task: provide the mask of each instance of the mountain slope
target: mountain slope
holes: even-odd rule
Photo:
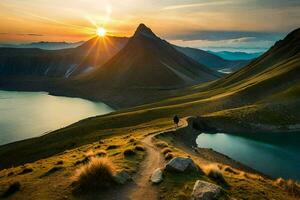
[[[192,58],[199,63],[208,67],[216,70],[220,69],[229,68],[238,69],[244,66],[250,62],[249,60],[227,60],[220,57],[219,56],[209,52],[198,49],[186,47],[182,47],[176,46],[174,47],[179,51]]]
[[[212,85],[227,86],[233,84],[239,84],[240,81],[244,82],[250,79],[254,78],[254,76],[258,76],[269,73],[271,77],[270,70],[277,68],[282,68],[284,65],[292,60],[297,60],[300,55],[300,29],[296,29],[287,35],[284,39],[277,42],[268,51],[258,58],[252,61],[251,63],[227,77],[217,82]],[[297,62],[292,65],[296,70],[299,66],[299,63]],[[286,82],[290,82],[291,80],[287,78]]]
[[[82,81],[94,84],[97,83],[103,85],[109,84],[109,87],[125,88],[132,87],[160,87],[164,88],[181,87],[207,81],[213,80],[218,78],[219,74],[203,66],[176,50],[173,46],[157,37],[150,29],[143,24],[140,24],[133,37],[129,41],[124,48],[105,64],[94,72],[82,77]]]
[[[195,86],[189,90],[185,90],[174,98],[168,99],[159,103],[150,105],[154,107],[157,106],[161,108],[167,106],[175,110],[184,109],[186,113],[191,114],[195,110],[210,119],[211,126],[217,127],[221,131],[239,132],[242,130],[246,132],[273,131],[299,131],[300,127],[300,91],[299,87],[300,83],[300,28],[289,34],[282,40],[277,43],[260,57],[250,63],[250,64],[234,73],[220,79],[209,84]]]
[[[126,43],[128,39],[127,38],[107,37],[103,38],[95,37],[76,48],[57,50],[48,50],[29,48],[0,48],[0,76],[27,76],[50,77],[67,77],[83,73],[103,64],[120,50]]]

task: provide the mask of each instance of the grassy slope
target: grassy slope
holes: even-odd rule
[[[23,165],[10,168],[0,171],[0,194],[6,189],[9,184],[17,181],[21,183],[21,191],[11,196],[11,199],[24,199],[24,197],[32,199],[86,199],[101,198],[107,192],[110,194],[110,191],[96,193],[92,197],[86,196],[77,197],[72,194],[72,189],[71,184],[74,171],[81,166],[75,163],[83,160],[92,152],[96,153],[106,149],[113,144],[118,146],[116,149],[106,150],[108,156],[114,163],[118,169],[124,169],[130,173],[136,172],[140,163],[144,156],[144,152],[137,152],[137,154],[129,158],[125,158],[122,153],[126,149],[139,145],[139,140],[146,136],[147,134],[168,129],[174,125],[168,120],[163,120],[153,121],[150,123],[136,124],[132,122],[131,127],[108,129],[89,135],[92,139],[94,137],[95,142],[89,142],[78,147],[73,147],[68,150],[61,151],[54,155]],[[176,140],[169,137],[164,136],[158,138],[157,142],[163,140],[167,142],[167,146],[175,156],[191,156],[194,161],[203,169],[212,164],[221,166],[223,175],[226,181],[229,186],[224,187],[226,195],[240,199],[283,199],[291,200],[295,198],[281,189],[271,180],[254,173],[249,172],[239,168],[233,168],[236,174],[225,171],[226,165],[222,164],[224,158],[214,157],[213,161],[204,157],[192,153],[179,145]],[[160,198],[168,200],[173,199],[188,199],[195,181],[199,179],[215,183],[215,181],[206,176],[192,173],[182,175],[178,174],[174,175],[167,173],[164,177],[164,181],[159,186]],[[29,173],[20,175],[18,174],[26,167],[34,170]],[[57,167],[57,171],[50,173],[49,171]],[[89,137],[83,137],[82,140],[87,141]],[[101,136],[101,139],[97,139],[96,135]],[[116,125],[117,126],[122,126],[122,122]],[[130,141],[133,137],[136,141]],[[64,163],[58,164],[60,160]]]
[[[260,123],[271,126],[277,124],[284,128],[289,125],[299,124],[299,113],[295,108],[299,107],[299,101],[297,97],[299,94],[299,64],[300,58],[285,63],[278,68],[274,67],[271,71],[269,70],[251,79],[234,86],[207,90],[208,85],[202,85],[191,88],[184,91],[184,95],[164,100],[160,102],[124,110],[103,116],[90,118],[79,122],[65,128],[55,131],[50,134],[44,136],[10,144],[0,147],[0,152],[1,168],[30,161],[49,156],[68,149],[95,141],[101,138],[111,134],[121,129],[130,130],[131,127],[144,124],[161,123],[170,123],[171,119],[174,114],[179,114],[180,116],[197,115],[203,115],[209,124],[225,130],[244,129],[249,131],[249,124]],[[269,91],[264,88],[272,87],[273,83],[277,83],[281,86]],[[264,98],[267,93],[270,94],[268,98]],[[261,94],[261,96],[255,96],[250,94]],[[285,84],[287,77],[290,81]],[[237,124],[237,120],[242,123]],[[255,131],[260,131],[256,127]],[[5,155],[11,155],[9,158]],[[275,109],[276,115],[273,114]]]

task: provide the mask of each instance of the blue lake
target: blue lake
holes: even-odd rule
[[[101,102],[94,102],[78,98],[74,98],[54,96],[49,95],[44,92],[22,92],[0,91],[0,145],[28,138],[39,136],[46,133],[66,126],[85,118],[98,115],[102,115],[113,111],[113,109]]]
[[[211,148],[219,152],[229,156],[229,157],[264,173],[265,174],[275,178],[279,177],[297,179],[295,180],[300,180],[300,137],[300,133],[290,133],[246,134],[233,135],[221,133],[211,134],[206,134],[204,133],[199,135],[196,141],[199,147],[207,148]]]

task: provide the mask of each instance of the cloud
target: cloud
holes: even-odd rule
[[[187,4],[183,4],[168,6],[164,7],[163,10],[172,10],[188,8],[197,7],[209,6],[214,5],[214,6],[219,5],[223,5],[232,3],[232,1],[212,1],[210,2],[194,3]]]
[[[19,33],[16,35],[23,36],[33,36],[40,37],[45,35],[34,33]]]
[[[224,50],[229,51],[253,52],[261,52],[265,51],[269,48],[274,44],[274,41],[262,41],[258,42],[248,41],[244,39],[246,38],[238,38],[240,39],[227,40],[217,41],[197,40],[188,41],[176,40],[169,40],[170,43],[180,46],[187,47],[199,48],[205,50],[220,51]]]
[[[283,37],[284,35],[283,33],[273,32],[262,32],[242,31],[221,31],[223,30],[217,31],[204,31],[200,30],[198,31],[187,31],[180,33],[168,36],[168,39],[175,40],[181,40],[185,41],[198,40],[218,41],[227,40],[250,40],[254,41],[267,40],[277,40]]]
[[[276,8],[282,9],[282,8],[299,7],[300,5],[300,1],[298,0],[251,0],[250,2],[255,5],[263,7]]]
[[[172,43],[181,46],[191,47],[203,49],[205,50],[220,51],[224,50],[229,51],[259,52],[265,51],[273,45],[277,41],[284,38],[285,34],[278,32],[268,32],[234,31],[192,31],[176,35],[167,39]]]

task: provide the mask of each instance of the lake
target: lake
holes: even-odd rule
[[[38,136],[46,133],[66,126],[85,118],[98,115],[102,115],[113,111],[114,110],[102,102],[94,102],[78,98],[61,97],[49,95],[44,92],[25,92],[3,91],[0,90],[0,145],[20,140]]]
[[[299,137],[300,133],[287,133],[277,134],[273,133],[263,134],[244,134],[234,135],[221,133],[211,134],[207,134],[203,133],[198,136],[196,140],[198,147],[211,148],[232,158],[233,159],[264,173],[265,174],[275,178],[281,177],[286,178],[291,178],[296,180],[300,180],[300,147],[299,143],[300,141]]]

